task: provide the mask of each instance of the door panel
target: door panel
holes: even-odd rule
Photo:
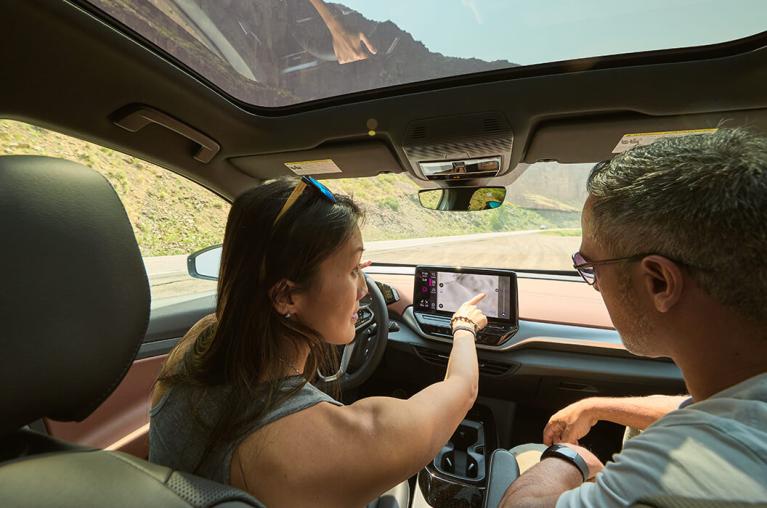
[[[135,361],[118,387],[90,416],[81,422],[59,422],[48,419],[45,422],[49,434],[60,439],[86,446],[119,450],[144,458],[148,456],[148,413],[151,389],[167,355],[162,355]]]

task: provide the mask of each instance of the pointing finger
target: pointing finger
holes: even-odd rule
[[[471,305],[475,305],[485,298],[486,294],[484,293],[479,293],[479,294],[475,296],[470,300],[467,303]]]

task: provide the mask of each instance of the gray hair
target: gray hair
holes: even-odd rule
[[[656,253],[680,262],[703,289],[719,302],[737,310],[743,315],[758,322],[767,323],[767,182],[767,139],[743,128],[718,130],[714,133],[663,139],[648,146],[634,148],[593,169],[587,184],[592,204],[592,226],[595,240],[616,256]]]

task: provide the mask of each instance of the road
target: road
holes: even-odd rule
[[[376,262],[413,264],[430,264],[506,268],[535,268],[555,270],[572,270],[571,254],[580,248],[580,236],[561,236],[549,235],[546,231],[534,230],[492,234],[466,235],[462,237],[445,237],[426,243],[422,239],[385,242],[371,242],[366,245],[365,257]]]

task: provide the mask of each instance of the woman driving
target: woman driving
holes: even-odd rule
[[[150,461],[242,488],[269,506],[361,506],[420,471],[448,440],[475,401],[478,387],[478,368],[474,334],[488,322],[476,305],[485,295],[480,294],[464,304],[453,316],[453,346],[444,380],[427,387],[406,400],[387,397],[369,397],[345,406],[311,384],[319,372],[334,372],[335,346],[353,341],[359,301],[367,294],[362,262],[361,211],[349,197],[334,194],[314,179],[306,176],[299,182],[280,180],[248,190],[234,201],[227,223],[223,247],[216,312],[196,323],[170,354],[155,386],[150,414]]]

